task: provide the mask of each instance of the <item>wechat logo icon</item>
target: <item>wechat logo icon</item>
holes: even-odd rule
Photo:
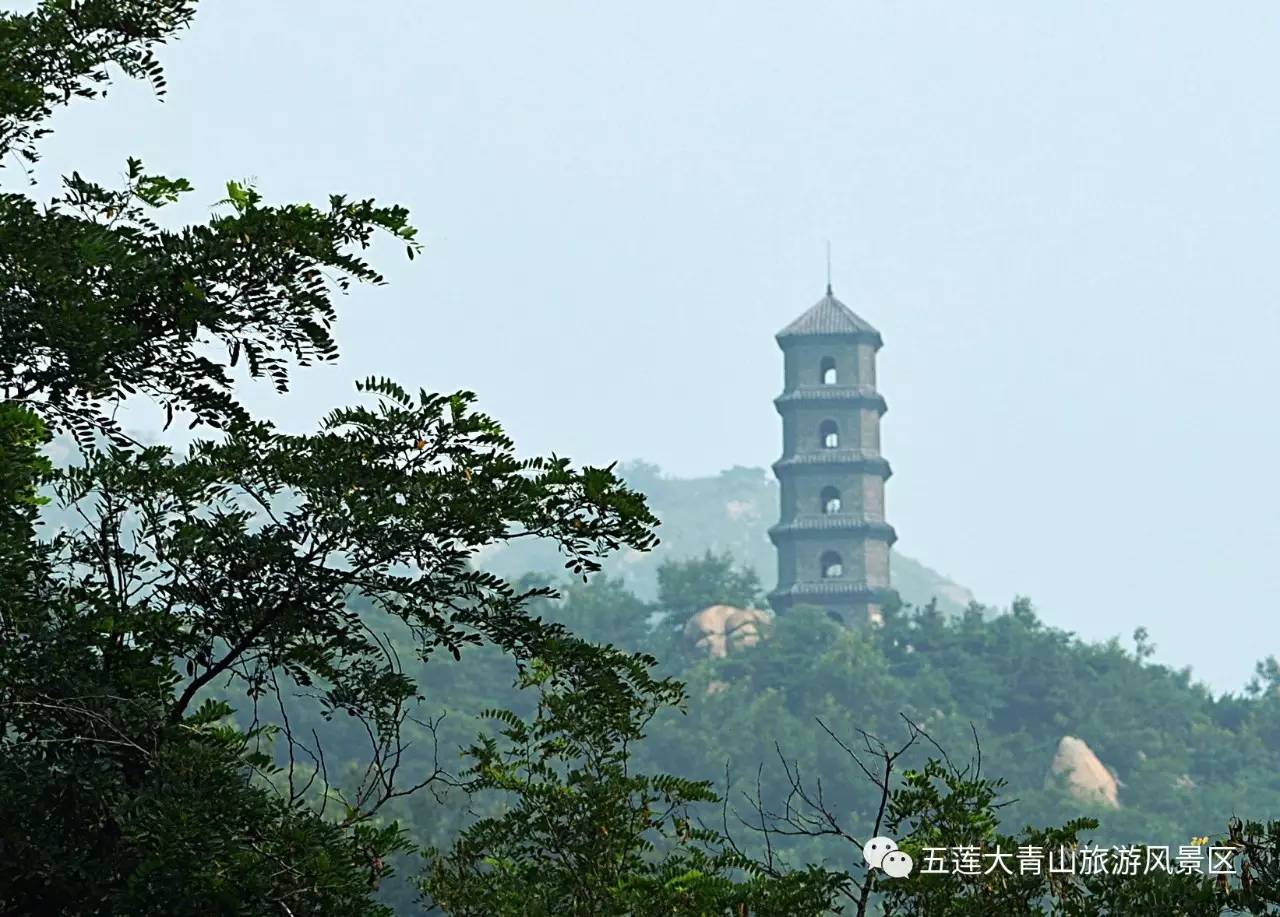
[[[914,864],[910,855],[900,850],[896,841],[887,837],[874,837],[863,846],[864,859],[869,868],[880,869],[890,878],[904,878],[910,874]]]

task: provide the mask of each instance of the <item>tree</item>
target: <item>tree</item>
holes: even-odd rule
[[[1280,822],[1264,825],[1231,819],[1220,836],[1192,839],[1188,846],[1201,868],[1181,869],[1177,860],[1182,847],[1165,854],[1168,867],[1146,868],[1152,860],[1145,844],[1113,848],[1097,845],[1081,835],[1098,827],[1096,819],[1079,817],[1058,828],[1027,828],[1013,835],[998,829],[1002,781],[984,778],[977,764],[960,769],[934,758],[921,770],[907,772],[890,802],[886,824],[918,864],[933,851],[944,860],[938,870],[883,882],[885,917],[974,917],[995,913],[1031,917],[1066,915],[1073,917],[1125,917],[1149,914],[1176,914],[1215,917],[1244,913],[1260,915],[1280,913]],[[1206,849],[1219,851],[1230,871],[1209,874],[1202,867]],[[956,871],[949,862],[957,851],[966,851],[982,866],[972,871]],[[1030,858],[1038,865],[1034,871],[1024,870],[1014,857]],[[997,851],[1007,856],[1003,867],[995,867]]]
[[[725,604],[741,607],[752,607],[761,601],[761,587],[755,571],[749,568],[735,569],[732,557],[726,553],[718,555],[708,550],[703,557],[676,561],[665,561],[658,569],[659,605],[681,620],[710,605]]]
[[[47,206],[9,189],[0,198],[0,695],[0,913],[366,914],[380,912],[369,897],[405,840],[397,826],[376,817],[382,805],[442,777],[407,757],[402,731],[421,697],[388,634],[409,632],[422,659],[491,643],[525,666],[570,638],[562,628],[528,614],[527,603],[552,591],[519,587],[473,568],[478,550],[506,538],[543,538],[557,545],[574,575],[590,574],[609,550],[651,546],[653,519],[641,498],[605,468],[574,469],[565,458],[521,459],[497,423],[474,410],[471,394],[412,394],[386,379],[364,382],[362,404],[333,411],[315,433],[290,437],[251,417],[235,398],[233,366],[287,389],[291,367],[335,357],[333,296],[353,283],[382,281],[360,254],[380,232],[417,249],[405,210],[333,195],[326,206],[266,204],[257,190],[233,182],[209,223],[170,229],[160,226],[163,206],[192,191],[187,181],[154,175],[131,159],[124,188],[112,190],[73,173]],[[164,87],[154,50],[191,22],[195,0],[44,0],[33,13],[0,13],[0,46],[8,68],[0,94],[0,152],[33,163],[54,107],[104,93],[114,67]],[[332,779],[319,730],[297,730],[287,711],[298,702],[358,724],[368,739],[367,764],[354,784]],[[119,403],[136,395],[212,433],[183,455],[130,440],[112,420]],[[33,527],[37,487],[47,483],[84,525],[42,542]],[[47,431],[76,435],[84,464],[52,471],[37,453]],[[585,648],[570,663],[584,672],[610,661]]]
[[[33,550],[38,509],[48,499],[40,496],[38,487],[48,479],[53,466],[39,451],[48,438],[44,425],[35,415],[12,404],[0,403],[0,595],[20,595],[28,589],[37,572],[39,555]]]
[[[627,589],[621,579],[600,573],[593,576],[585,583],[568,583],[559,590],[562,596],[560,601],[546,604],[546,617],[561,624],[577,636],[592,642],[614,645],[633,652],[645,646],[651,630],[650,619],[655,610],[652,604],[640,599]]]
[[[642,739],[647,722],[660,710],[683,702],[683,687],[670,680],[654,680],[649,672],[657,660],[643,656],[615,656],[616,665],[585,678],[561,678],[565,652],[528,668],[523,687],[539,691],[538,711],[530,723],[506,711],[491,711],[503,741],[487,736],[469,749],[472,794],[499,794],[510,802],[500,816],[482,819],[465,830],[448,853],[429,849],[422,887],[429,905],[459,917],[627,917],[775,915],[789,917],[828,914],[844,875],[813,866],[793,871],[769,870],[733,849],[720,834],[702,825],[697,810],[719,801],[708,783],[634,772],[631,747]]]
[[[985,777],[975,730],[975,755],[959,766],[927,732],[904,716],[908,738],[895,748],[863,730],[853,742],[827,732],[860,777],[876,787],[880,799],[876,816],[859,832],[827,796],[821,779],[807,778],[778,751],[788,788],[782,807],[770,808],[760,795],[748,797],[753,812],[743,823],[763,837],[770,853],[786,838],[830,838],[845,846],[849,857],[864,864],[832,884],[858,917],[877,912],[885,917],[983,917],[997,913],[1011,917],[1132,917],[1154,913],[1217,917],[1239,914],[1280,914],[1280,821],[1264,825],[1231,819],[1220,836],[1198,838],[1153,860],[1144,845],[1099,846],[1086,835],[1099,827],[1092,817],[1073,818],[1059,827],[1027,827],[1013,833],[1002,827],[1010,800],[1003,798],[1004,780]],[[893,838],[914,863],[909,875],[893,877],[863,860],[863,844],[878,835]],[[919,768],[901,768],[905,754],[923,740],[935,753]],[[1204,868],[1206,851],[1218,851],[1217,874]],[[1185,848],[1200,867],[1181,869],[1178,858]],[[775,871],[772,858],[763,864],[765,872]]]

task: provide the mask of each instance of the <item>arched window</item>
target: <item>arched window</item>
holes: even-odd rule
[[[839,444],[839,437],[838,428],[835,422],[831,420],[827,420],[822,422],[819,429],[819,436],[824,448],[833,449],[838,448]]]
[[[824,357],[820,364],[820,374],[823,385],[833,385],[837,384],[838,378],[835,361],[832,357]]]
[[[830,486],[823,489],[820,496],[821,507],[824,514],[838,514],[841,510],[841,496],[839,490]]]
[[[829,579],[838,578],[843,576],[843,569],[842,560],[839,554],[832,551],[828,551],[822,555],[820,560],[821,574],[824,579]]]

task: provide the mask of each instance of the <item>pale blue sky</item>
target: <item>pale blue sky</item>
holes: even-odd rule
[[[158,170],[192,178],[201,207],[217,199],[225,178],[253,177],[270,200],[322,199],[333,190],[408,204],[428,248],[412,265],[384,251],[391,287],[358,291],[346,301],[339,333],[345,360],[301,377],[295,397],[254,401],[297,429],[351,395],[351,380],[374,372],[433,389],[473,388],[528,452],[558,451],[584,461],[645,458],[680,476],[771,462],[779,453],[780,358],[772,334],[822,294],[824,239],[833,242],[836,293],[881,330],[886,453],[895,466],[888,506],[903,549],[999,604],[1028,593],[1050,622],[1098,638],[1149,627],[1161,661],[1189,665],[1220,689],[1240,687],[1259,656],[1280,651],[1280,503],[1277,416],[1280,281],[1274,257],[1280,233],[1280,5],[1270,3],[791,2],[392,2],[388,0],[224,0],[206,3],[192,32],[166,53],[171,95],[162,105],[137,86],[59,117],[43,166],[112,178],[133,153]]]

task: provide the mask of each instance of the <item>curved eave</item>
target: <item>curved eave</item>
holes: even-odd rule
[[[842,466],[843,470],[868,472],[880,474],[887,480],[891,476],[892,471],[888,461],[878,454],[865,450],[841,449],[832,449],[819,452],[804,453],[779,459],[771,466],[776,476],[780,476],[782,471],[789,468]]]
[[[786,391],[773,400],[776,408],[781,415],[785,406],[800,404],[854,404],[876,408],[881,416],[887,412],[887,404],[883,396],[878,393],[873,386],[834,386],[804,387]]]
[[[870,539],[881,540],[891,545],[897,541],[896,533],[891,525],[881,520],[871,520],[855,514],[833,514],[816,516],[798,516],[793,520],[776,524],[767,531],[772,542],[776,545],[783,541],[825,537],[835,533],[855,534]]]
[[[883,339],[880,333],[874,330],[860,330],[858,331],[828,332],[780,332],[775,335],[775,339],[781,349],[785,351],[790,346],[798,344],[826,344],[838,346],[844,344],[863,342],[871,344],[876,351],[883,347]]]
[[[807,599],[823,599],[844,598],[863,601],[885,601],[897,593],[890,587],[877,587],[851,581],[827,580],[821,582],[795,583],[773,590],[768,597],[772,601],[781,600],[788,603],[802,602]]]

